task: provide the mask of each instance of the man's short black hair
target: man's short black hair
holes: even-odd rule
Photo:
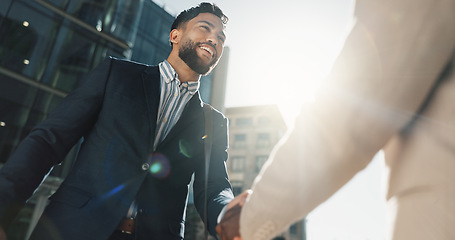
[[[186,23],[197,16],[201,13],[211,13],[215,15],[220,19],[223,24],[226,24],[228,21],[228,17],[223,13],[221,9],[214,4],[205,2],[201,2],[198,6],[182,11],[175,19],[172,25],[171,30],[180,28],[181,27]]]

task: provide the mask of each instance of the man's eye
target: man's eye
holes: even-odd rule
[[[202,28],[208,31],[210,30],[208,26],[201,26]]]

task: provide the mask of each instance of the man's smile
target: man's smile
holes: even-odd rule
[[[215,55],[215,50],[208,46],[201,46],[200,44],[199,48],[206,51],[210,56],[210,59],[213,59]]]

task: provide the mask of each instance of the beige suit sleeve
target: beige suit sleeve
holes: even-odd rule
[[[326,200],[370,162],[375,153],[383,147],[388,140],[408,123],[427,95],[437,77],[453,53],[455,42],[455,0],[358,0],[355,13],[356,23],[347,39],[343,48],[333,67],[329,79],[321,89],[314,104],[305,107],[296,122],[295,127],[273,151],[270,158],[253,184],[253,192],[249,197],[242,211],[240,222],[240,231],[244,240],[257,239],[269,239],[285,230],[289,225],[305,216],[321,203]]]

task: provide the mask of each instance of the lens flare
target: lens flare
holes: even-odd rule
[[[193,155],[193,149],[192,149],[190,144],[186,141],[182,139],[179,142],[179,150],[181,154],[188,158],[191,158]]]
[[[163,179],[167,177],[169,175],[170,171],[170,164],[168,159],[163,154],[159,153],[154,153],[149,156],[148,162],[150,165],[149,171],[151,175],[159,179]]]
[[[125,188],[125,184],[121,184],[105,194],[105,195],[102,196],[102,199],[106,199],[111,197],[111,196],[115,195]]]
[[[163,167],[161,163],[160,162],[156,162],[152,164],[150,168],[150,172],[153,174],[156,174],[162,171]]]

